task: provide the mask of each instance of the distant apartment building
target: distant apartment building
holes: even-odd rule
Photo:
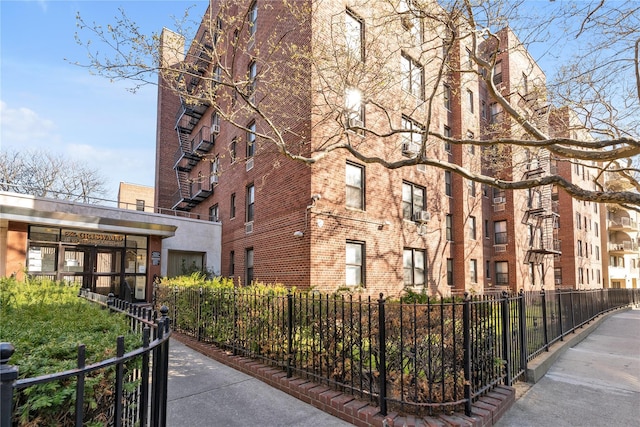
[[[270,131],[265,117],[241,106],[244,99],[223,83],[213,87],[215,98],[202,103],[178,94],[160,76],[158,98],[155,198],[158,207],[186,211],[222,224],[221,273],[245,284],[255,280],[329,291],[356,287],[371,295],[397,295],[409,289],[439,295],[508,290],[553,288],[557,285],[577,287],[581,267],[584,287],[598,287],[597,267],[580,265],[583,260],[596,261],[596,235],[563,237],[562,233],[576,228],[573,204],[548,186],[529,190],[505,191],[465,179],[451,170],[412,164],[394,170],[363,161],[341,149],[311,165],[282,156],[273,144],[265,143]],[[188,50],[184,39],[165,29],[162,34],[161,61],[178,69],[182,63],[190,64],[189,72],[178,77],[183,89],[194,95],[207,86],[207,78],[245,80],[247,99],[273,103],[272,117],[280,117],[285,142],[305,153],[322,148],[329,136],[355,143],[368,153],[380,152],[394,159],[415,159],[422,147],[422,135],[410,131],[423,129],[426,123],[445,136],[480,141],[499,134],[519,138],[511,118],[503,112],[478,74],[465,38],[424,50],[424,45],[441,39],[428,37],[419,15],[406,13],[409,1],[391,9],[388,2],[330,2],[314,0],[296,2],[297,7],[313,6],[313,19],[298,21],[288,14],[284,2],[255,0],[231,2],[212,1]],[[259,78],[262,69],[296,62],[294,51],[283,49],[267,53],[269,42],[286,35],[319,56],[330,50],[337,56],[345,54],[347,63],[375,65],[375,55],[390,54],[397,78],[384,85],[359,86],[340,79],[341,67],[336,67],[332,90],[315,90],[323,84],[315,67],[298,67],[295,84],[307,88],[305,96],[287,96],[285,81],[271,93]],[[501,47],[493,79],[499,92],[540,127],[548,131],[550,108],[546,95],[545,76],[510,29],[499,32]],[[544,151],[513,147],[505,149],[428,141],[426,155],[479,172],[516,180],[542,176],[561,166]],[[605,225],[596,221],[599,207],[581,205],[580,212],[588,210],[588,232]],[[336,97],[340,111],[318,109],[319,97]],[[365,101],[368,90],[376,89],[376,102],[387,107],[385,115]],[[337,32],[344,44],[339,50],[320,36]],[[558,264],[565,251],[575,251],[571,267]],[[390,129],[407,130],[392,137],[379,137]],[[424,102],[436,90],[435,103]],[[226,52],[217,62],[214,52]],[[577,253],[578,239],[584,255]],[[480,53],[492,46],[479,46]],[[447,66],[440,72],[443,57]],[[362,132],[363,126],[376,132]]]
[[[606,225],[606,231],[602,235],[602,246],[606,249],[608,256],[603,257],[604,287],[609,288],[638,288],[640,281],[640,216],[636,210],[620,206],[608,205],[600,213],[600,222]],[[608,174],[606,177],[608,186],[616,186],[625,185],[620,179]]]
[[[153,187],[123,182],[120,181],[118,193],[118,207],[122,209],[129,209],[146,212],[154,212],[154,189]]]

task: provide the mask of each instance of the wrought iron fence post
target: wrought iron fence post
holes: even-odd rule
[[[464,354],[464,386],[465,408],[465,415],[470,416],[472,415],[472,389],[471,384],[472,380],[471,375],[471,337],[470,331],[471,309],[471,301],[469,293],[465,291],[464,296],[463,319],[463,332]]]
[[[548,337],[547,318],[546,292],[545,291],[542,287],[541,291],[542,311],[543,321],[544,343],[545,351],[549,352],[549,341]]]
[[[233,302],[232,306],[233,312],[233,354],[235,357],[238,353],[237,349],[238,335],[237,325],[238,319],[237,297],[236,292],[236,287],[233,290]]]
[[[519,311],[519,325],[520,353],[520,369],[526,371],[527,366],[528,352],[528,346],[526,332],[526,312],[525,297],[524,290],[520,288],[519,295],[518,305]]]
[[[288,344],[287,355],[287,378],[292,378],[292,351],[293,347],[292,343],[293,337],[293,295],[289,289],[287,296],[287,312],[288,310],[287,319],[287,340]]]
[[[379,368],[378,366],[379,374],[379,400],[380,412],[383,416],[387,416],[387,405],[386,396],[387,392],[386,367],[386,345],[385,312],[385,301],[382,293],[380,293],[380,297],[378,301],[379,311]]]
[[[114,294],[110,292],[108,295],[107,300],[107,305],[109,308],[111,312],[113,308],[115,303],[115,296]]]
[[[502,335],[503,347],[503,358],[505,362],[505,384],[511,387],[512,383],[510,347],[510,340],[511,334],[509,310],[509,296],[507,292],[503,290],[501,303],[502,307],[502,321],[503,331]]]
[[[557,292],[558,298],[558,316],[559,320],[560,336],[560,341],[564,341],[563,321],[562,306],[562,300],[561,302],[562,297],[562,293],[559,289]]]
[[[575,321],[575,313],[573,301],[573,295],[574,293],[572,289],[570,292],[570,306],[572,323],[571,330],[575,333],[576,326]]]
[[[76,400],[75,404],[76,418],[75,416],[77,426],[83,425],[84,411],[85,374],[80,372],[77,376],[76,387]],[[77,367],[79,370],[84,368],[86,363],[86,348],[84,344],[80,344],[78,347],[77,362]]]
[[[0,345],[0,427],[12,427],[12,416],[13,396],[14,384],[17,380],[19,368],[15,366],[8,365],[8,361],[15,351],[14,346],[8,342],[2,342]]]
[[[203,328],[202,321],[202,302],[203,290],[200,286],[199,291],[198,309],[197,318],[197,341],[201,341],[201,337]]]

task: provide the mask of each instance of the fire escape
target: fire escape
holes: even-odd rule
[[[178,189],[174,195],[172,209],[189,211],[203,201],[213,193],[213,189],[208,178],[201,175],[195,177],[191,177],[192,170],[213,147],[214,143],[214,136],[210,131],[209,127],[201,126],[198,132],[193,136],[193,132],[208,108],[208,102],[195,101],[193,97],[188,100],[182,94],[180,98],[181,104],[176,116],[176,123],[175,127],[178,138],[179,146],[175,154],[174,170],[176,174]],[[195,97],[204,98],[199,94],[206,88],[207,80],[203,78],[210,64],[212,47],[203,37],[198,44],[197,54],[189,56],[187,60],[191,61],[190,68],[187,74],[183,74],[181,78],[186,80],[186,91]]]
[[[551,185],[537,187],[529,190],[529,195],[522,220],[522,223],[528,225],[529,229],[529,240],[528,249],[525,258],[525,262],[537,265],[543,264],[545,256],[550,255],[560,255],[560,242],[557,237],[557,229],[559,216],[552,203]],[[524,179],[533,179],[538,178],[547,172],[543,166],[547,159],[537,159],[528,162],[526,171],[524,175]]]

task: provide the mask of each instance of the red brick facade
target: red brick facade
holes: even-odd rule
[[[348,280],[347,267],[349,250],[362,250],[361,275],[365,293],[397,295],[406,289],[404,276],[416,271],[403,269],[404,258],[426,256],[424,289],[431,294],[447,295],[467,291],[553,287],[553,252],[548,243],[545,251],[532,251],[531,227],[538,218],[527,214],[528,192],[506,192],[498,199],[490,187],[470,183],[453,172],[449,183],[444,169],[411,165],[393,171],[376,164],[365,164],[340,149],[311,165],[284,157],[269,140],[274,131],[258,116],[236,108],[237,99],[220,89],[214,102],[226,114],[237,113],[235,126],[222,119],[212,148],[188,167],[189,185],[212,192],[189,205],[174,202],[173,196],[178,189],[175,154],[179,147],[175,126],[180,100],[163,84],[159,85],[156,184],[156,206],[178,207],[206,217],[215,212],[222,223],[222,275],[232,276],[242,283],[252,278],[264,282],[277,282],[296,287],[335,290],[344,287]],[[478,76],[456,72],[467,58],[465,43],[458,43],[448,52],[452,70],[443,82],[450,88],[450,105],[445,109],[443,86],[436,81],[437,66],[425,64],[424,89],[429,92],[436,83],[438,92],[429,116],[427,107],[396,88],[377,95],[390,104],[392,127],[401,128],[404,119],[430,123],[434,132],[443,132],[447,128],[453,138],[480,139],[496,130],[491,121],[491,98]],[[308,87],[308,98],[296,90],[287,98],[286,84],[267,94],[258,77],[253,97],[270,106],[272,115],[281,118],[277,128],[290,130],[284,140],[303,154],[319,149],[332,133],[348,138],[368,153],[383,152],[402,159],[401,138],[377,138],[371,134],[361,137],[327,120],[335,114],[329,109],[317,109],[317,97],[337,97],[336,105],[344,105],[337,66],[335,92],[314,90],[322,85],[312,67],[292,68],[291,83]],[[227,12],[232,16],[251,17],[250,5],[257,5],[256,40],[247,40],[251,25],[236,25],[241,55],[224,56],[242,76],[254,58],[263,71],[262,55],[268,39],[287,28],[294,43],[320,51],[335,17],[350,13],[366,24],[374,20],[375,6],[352,6],[347,10],[342,2],[324,2],[311,21],[294,22],[278,1],[236,2]],[[510,53],[502,54],[502,93],[511,94],[519,89],[525,71],[537,85],[544,86],[544,75],[524,50],[513,46],[519,42],[507,29],[500,34]],[[448,153],[440,143],[428,145],[427,155],[466,167],[473,172],[488,171],[482,163],[484,149],[452,144]],[[423,192],[430,220],[424,224],[403,218],[403,188]],[[363,209],[347,207],[347,165],[363,171]],[[523,152],[512,152],[498,170],[508,178],[519,179],[529,170]],[[213,128],[213,110],[210,106],[190,132],[191,138],[204,128]],[[254,155],[247,157],[247,129],[254,120],[257,135]],[[387,119],[373,109],[366,108],[366,126],[374,128]],[[269,56],[269,65],[295,61],[290,52],[277,51]],[[496,222],[505,220],[508,240],[496,247]],[[220,2],[213,1],[210,20],[206,16],[197,39],[215,18]],[[404,52],[395,41],[380,40],[396,50],[398,65]],[[540,194],[551,219],[551,190]],[[253,186],[253,220],[247,211],[249,187]],[[218,159],[218,180],[209,186],[212,165]],[[497,278],[496,262],[507,261],[508,269]],[[541,230],[532,233],[551,242],[552,238]],[[222,28],[223,40],[230,39],[230,30]],[[541,174],[550,172],[547,156]],[[499,132],[505,132],[509,124],[505,119]],[[248,264],[247,255],[253,255],[253,265]],[[308,3],[296,2],[301,9]],[[504,203],[493,203],[504,196]],[[375,34],[376,28],[365,28]]]

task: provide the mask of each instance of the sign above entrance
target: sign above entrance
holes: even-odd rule
[[[85,245],[105,246],[122,247],[125,245],[125,236],[121,234],[88,232],[84,231],[70,230],[64,230],[63,228],[61,235],[61,242],[80,244]]]

